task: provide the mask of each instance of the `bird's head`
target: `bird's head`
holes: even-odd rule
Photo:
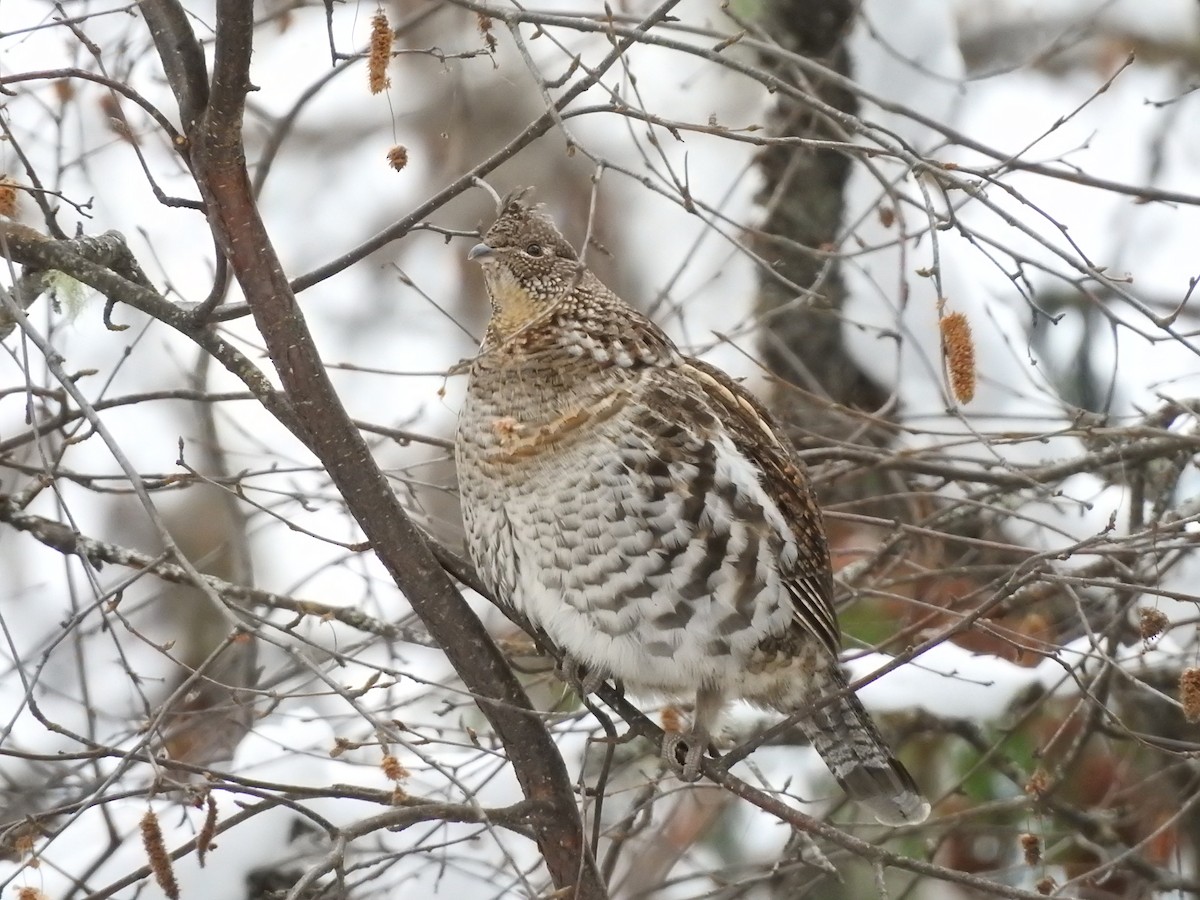
[[[468,253],[468,258],[481,264],[492,307],[492,327],[501,337],[514,333],[569,296],[581,278],[582,270],[575,250],[563,237],[552,221],[540,208],[526,203],[520,193],[506,199],[496,221],[483,236],[483,242],[475,245]]]

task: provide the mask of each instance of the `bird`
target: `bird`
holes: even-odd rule
[[[467,255],[481,266],[491,314],[478,352],[471,363],[455,436],[455,459],[469,557],[493,598],[526,616],[561,652],[560,672],[587,694],[609,678],[634,694],[666,698],[693,706],[690,730],[666,734],[662,755],[684,780],[697,780],[718,718],[735,699],[788,715],[804,712],[798,723],[845,792],[886,825],[922,822],[930,808],[909,772],[895,757],[842,673],[830,558],[821,512],[805,467],[778,423],[754,395],[720,369],[685,354],[657,324],[618,297],[590,271],[541,205],[530,202],[527,188],[500,200],[497,218]]]

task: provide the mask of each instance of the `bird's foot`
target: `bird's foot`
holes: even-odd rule
[[[707,748],[708,742],[704,735],[693,732],[667,732],[664,736],[662,744],[662,756],[665,762],[676,774],[684,782],[695,782],[701,778],[701,765]]]
[[[595,693],[605,681],[605,673],[593,667],[589,667],[577,659],[565,654],[555,665],[555,674],[583,698]]]

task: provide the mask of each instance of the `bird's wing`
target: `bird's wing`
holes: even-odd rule
[[[795,607],[797,625],[812,633],[836,656],[840,648],[840,633],[833,604],[833,586],[829,553],[822,520],[809,479],[790,442],[762,404],[721,370],[697,359],[685,359],[682,372],[701,389],[728,429],[735,446],[762,474],[762,484],[790,524],[798,549],[798,557],[791,571],[781,572]]]

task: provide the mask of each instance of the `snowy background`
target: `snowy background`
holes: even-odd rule
[[[1200,396],[1200,336],[1190,286],[1200,275],[1199,7],[1188,0],[1005,2],[998,0],[867,0],[851,40],[855,78],[863,90],[864,143],[904,151],[854,168],[847,199],[845,342],[855,362],[898,396],[899,447],[944,447],[948,458],[1014,467],[1074,458],[1089,451],[1078,426],[1079,385],[1089,388],[1105,426],[1131,425],[1166,403]],[[156,772],[112,755],[86,759],[86,746],[143,747],[142,725],[224,636],[199,597],[109,566],[96,571],[11,530],[0,531],[0,781],[10,792],[62,777],[43,798],[91,797],[57,817],[32,869],[15,856],[0,860],[1,888],[38,887],[51,897],[90,896],[146,864],[141,842],[129,839],[149,805],[158,812],[169,849],[193,838],[205,815],[170,791],[145,799]],[[491,55],[472,15],[449,10],[421,24],[404,47],[442,50],[397,56],[387,93],[370,96],[362,61],[347,65],[301,108],[262,185],[261,210],[288,275],[297,278],[358,245],[451,181],[539,114],[542,99],[510,36],[498,21]],[[555,131],[488,178],[500,191],[531,182],[577,244],[586,228],[592,157],[611,162],[595,189],[605,279],[705,358],[761,385],[753,305],[756,273],[738,229],[756,222],[754,146],[692,131],[677,142],[664,130],[605,113],[567,119],[582,153],[569,160]],[[258,651],[262,715],[227,767],[246,792],[215,793],[222,817],[234,814],[258,784],[391,790],[376,737],[379,722],[403,721],[405,739],[390,743],[410,795],[503,806],[520,798],[501,757],[478,752],[466,730],[486,727],[437,650],[373,639],[339,623],[275,612]],[[485,316],[480,279],[463,261],[472,239],[419,230],[301,293],[302,308],[352,417],[443,439],[450,435],[464,383],[447,370],[473,353]],[[0,113],[13,139],[0,143],[0,172],[27,186],[22,154],[78,207],[59,203],[64,232],[120,230],[151,280],[175,301],[203,301],[216,266],[203,214],[158,203],[128,136],[112,126],[104,88],[75,79],[65,104],[57,77],[11,84]],[[361,537],[303,448],[255,402],[223,401],[213,408],[227,471],[239,473],[254,587],[336,606],[356,606],[385,622],[404,621],[408,608],[372,557],[348,547]],[[28,390],[57,384],[18,329],[0,350],[0,493],[24,492],[52,462],[91,480],[60,478],[26,509],[90,535],[157,554],[156,532],[105,442],[82,426],[79,442],[27,441],[8,448],[45,404]],[[127,307],[113,313],[126,332],[105,330],[100,297],[64,290],[59,310],[40,300],[29,312],[91,401],[196,385],[198,351],[186,340]],[[1033,684],[1068,692],[1092,649],[1086,635],[1037,666],[1019,666],[945,642],[863,689],[868,706],[993,721]],[[486,826],[427,826],[365,839],[391,851],[363,892],[403,884],[404,895],[533,896],[546,888],[531,843]],[[675,121],[736,127],[763,122],[773,98],[744,77],[664,47],[636,47],[604,83],[648,111]],[[330,69],[324,8],[263,4],[247,126],[252,170],[280,121]],[[175,863],[183,897],[243,897],[251,869],[306,867],[327,851],[313,823],[278,805],[221,836],[203,873],[192,854]],[[1025,503],[1005,527],[1008,541],[1052,553],[1129,522],[1129,488],[1084,471]],[[183,473],[179,460],[208,473],[212,455],[192,402],[165,400],[114,406],[102,418],[133,467],[149,480]],[[173,118],[174,103],[137,10],[80,3],[63,7],[103,51],[105,69]],[[452,471],[445,447],[375,438],[375,452],[411,511],[435,534],[458,547]],[[42,1],[0,3],[0,74],[99,66]],[[732,841],[752,864],[777,859],[788,836],[777,823],[732,806],[721,838],[689,847],[667,896],[698,897]],[[1130,670],[1194,664],[1195,558],[1165,571],[1149,603],[1184,625],[1149,647],[1128,648]],[[203,557],[223,545],[221,487],[155,492],[155,505]],[[811,751],[771,746],[751,757],[765,784],[783,784],[819,813],[837,793]],[[970,406],[955,403],[942,370],[938,299],[973,323],[980,384]],[[190,175],[139,108],[120,104],[155,183],[165,195],[196,199]],[[527,45],[548,79],[576,53],[594,62],[610,47],[603,36],[560,29],[534,41]],[[335,5],[332,37],[345,52],[365,47],[374,4]],[[465,232],[487,223],[491,200],[475,190],[435,213],[434,225]],[[380,807],[330,795],[297,801],[338,827],[352,825]],[[674,11],[686,27],[737,32],[713,1],[686,0]],[[592,722],[567,710],[559,742],[575,775]],[[227,322],[225,334],[269,370],[251,320]],[[657,764],[648,754],[613,786],[617,810]],[[712,214],[685,211],[664,172],[681,175]],[[1200,472],[1185,469],[1171,504],[1185,510],[1200,493]],[[200,381],[208,392],[238,391],[237,381],[213,367]],[[881,179],[910,202],[885,221]],[[395,173],[384,157],[394,143],[409,148],[408,167]],[[888,657],[865,653],[851,663],[856,676],[876,670]],[[160,897],[159,887],[145,881],[115,896]],[[23,195],[18,220],[40,228],[36,206]],[[511,632],[480,600],[475,606],[501,637]],[[196,3],[195,28],[204,37],[213,12]],[[734,710],[732,728],[751,727],[758,714]],[[1137,191],[1154,188],[1181,198],[1148,202]],[[608,102],[597,88],[575,101],[577,107]],[[67,770],[52,763],[58,753],[80,754]],[[1007,872],[1002,880],[1029,887],[1035,878]],[[953,225],[931,229],[931,218],[951,211]],[[913,156],[945,168],[914,173]],[[631,1],[619,10],[635,18],[649,8]],[[1085,283],[1098,302],[1085,302],[1071,286]],[[600,11],[572,0],[557,12]],[[395,23],[418,4],[388,7]],[[367,688],[357,709],[344,693]],[[1154,321],[1180,311],[1170,330]],[[454,843],[484,832],[468,851]]]

